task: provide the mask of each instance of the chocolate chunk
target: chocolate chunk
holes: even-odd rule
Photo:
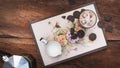
[[[70,34],[73,35],[75,31],[74,28],[71,28],[70,30]]]
[[[104,21],[109,22],[113,19],[112,18],[110,15],[105,15],[104,17]]]
[[[68,0],[68,1],[70,5],[73,5],[77,2],[74,0]]]
[[[77,35],[79,38],[83,38],[85,36],[85,32],[83,30],[79,30],[77,33]]]
[[[85,9],[81,9],[80,14],[85,11]]]
[[[75,18],[79,18],[80,14],[80,12],[79,11],[75,11],[73,14],[73,15]]]
[[[67,16],[62,16],[63,19],[67,18],[65,17]]]
[[[112,33],[113,29],[113,27],[111,26],[107,26],[105,29],[105,31]]]
[[[104,22],[103,21],[99,21],[98,23],[98,27],[103,28],[104,26]]]
[[[74,17],[71,15],[70,14],[67,18],[69,21],[74,22]]]
[[[72,36],[71,34],[71,39],[76,39],[77,38],[77,34],[73,34]]]
[[[85,9],[81,9],[81,14],[84,10],[85,12]]]
[[[97,37],[95,33],[91,33],[89,36],[89,39],[92,41],[94,41],[96,38]]]

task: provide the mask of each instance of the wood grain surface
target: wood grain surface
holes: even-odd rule
[[[43,66],[40,56],[38,52],[35,44],[34,41],[31,30],[30,29],[30,22],[35,21],[36,21],[52,16],[66,12],[80,7],[80,5],[86,4],[91,2],[95,1],[102,21],[101,23],[104,24],[103,27],[104,32],[106,37],[108,41],[108,48],[102,51],[101,51],[78,58],[77,59],[66,62],[63,63],[52,67],[50,68],[120,68],[120,26],[120,0],[0,0],[0,50],[2,50],[8,52],[12,54],[22,55],[26,54],[30,54],[36,59],[37,67],[38,68],[42,68]],[[2,68],[2,66],[3,62],[1,60],[0,62],[0,68]],[[106,15],[108,20],[110,17],[110,20],[106,21]]]

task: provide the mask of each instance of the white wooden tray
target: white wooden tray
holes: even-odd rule
[[[35,36],[35,41],[37,44],[38,49],[43,61],[45,67],[46,66],[53,65],[59,63],[60,63],[67,60],[72,59],[78,56],[80,56],[93,52],[100,50],[106,47],[107,45],[102,29],[98,27],[99,17],[97,10],[95,7],[95,3],[92,3],[85,5],[79,8],[65,13],[55,16],[39,21],[31,23],[31,27],[33,32],[34,38]],[[61,17],[65,16],[72,15],[74,11],[81,11],[81,9],[87,9],[91,10],[95,13],[97,17],[97,21],[95,25],[91,28],[86,29],[84,38],[83,39],[85,40],[82,40],[78,43],[76,45],[76,43],[69,45],[68,44],[66,48],[62,48],[64,49],[62,55],[59,56],[54,58],[47,55],[45,49],[45,47],[41,41],[40,43],[40,38],[43,37],[48,40],[54,40],[54,33],[57,28],[55,29],[54,25],[55,27],[56,23],[60,25],[60,28],[58,29],[65,29],[70,26],[69,25],[67,18],[64,19]],[[90,33],[95,33],[97,37],[95,41],[90,41],[88,36],[89,36]]]

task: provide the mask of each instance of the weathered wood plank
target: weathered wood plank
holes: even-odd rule
[[[7,44],[25,44],[30,45],[28,44],[32,45],[35,44],[33,39],[32,38],[30,39],[17,38],[0,38],[0,43],[4,43],[3,42]]]

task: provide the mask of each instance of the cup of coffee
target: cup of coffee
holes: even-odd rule
[[[96,24],[97,18],[96,14],[91,10],[87,10],[89,9],[82,11],[82,12],[79,17],[79,21],[82,27],[87,28],[91,28],[92,27]]]

